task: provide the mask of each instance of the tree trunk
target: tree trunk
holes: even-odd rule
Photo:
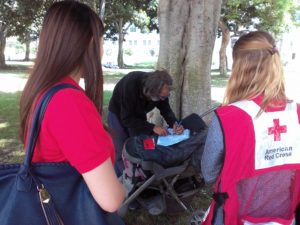
[[[25,56],[24,61],[28,61],[30,60],[29,55],[30,57],[30,41],[31,43],[30,33],[28,32],[26,33],[25,46]]]
[[[171,99],[171,105],[176,115],[180,118],[182,118],[192,113],[200,114],[211,107],[211,80],[210,76],[212,55],[221,7],[221,0],[188,0],[184,1],[180,0],[164,0],[159,2],[159,12],[158,12],[160,32],[160,48],[157,69],[166,69],[172,75],[175,90],[172,94]]]
[[[105,11],[105,7],[106,1],[104,0],[99,0],[99,15],[102,21],[104,20]]]
[[[219,65],[220,75],[223,76],[227,76],[228,65],[227,60],[226,50],[230,40],[230,31],[226,23],[221,19],[220,18],[219,25],[220,30],[221,28],[222,36],[222,42],[219,53]]]
[[[6,43],[6,30],[5,26],[0,23],[0,68],[1,68],[5,67],[6,63],[5,65],[5,56],[4,52]]]
[[[118,35],[119,33],[118,44],[119,48],[118,49],[118,60],[117,58],[119,68],[124,68],[123,53],[123,42],[124,38],[123,27],[124,23],[123,25],[123,18],[119,18],[118,25]]]
[[[97,12],[97,0],[82,0],[80,1],[86,4],[90,7],[96,12]]]

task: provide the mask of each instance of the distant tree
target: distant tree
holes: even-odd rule
[[[5,57],[4,53],[6,42],[6,38],[12,36],[18,36],[20,41],[26,44],[27,49],[25,58],[28,59],[29,55],[29,44],[32,37],[37,35],[38,30],[33,27],[38,27],[37,24],[41,23],[45,10],[54,0],[1,0],[0,5],[0,63],[0,67],[5,67]]]
[[[17,12],[18,20],[17,18],[18,23],[12,29],[12,34],[19,37],[17,38],[20,42],[25,44],[25,55],[24,60],[27,61],[29,60],[30,50],[30,43],[38,38],[41,27],[45,12],[48,8],[55,0],[18,0]]]
[[[6,43],[6,39],[10,34],[11,36],[11,30],[12,26],[16,23],[16,6],[17,2],[13,0],[1,0],[0,5],[0,68],[5,66],[5,56],[4,52]]]
[[[230,40],[230,32],[234,32],[235,35],[240,35],[241,29],[244,31],[247,30],[265,30],[270,32],[274,35],[278,35],[287,30],[288,27],[284,17],[288,14],[292,16],[294,11],[293,0],[255,0],[251,1],[245,0],[224,0],[223,3],[219,24],[219,28],[222,34],[222,42],[221,47],[219,53],[219,67],[221,76],[226,76],[228,67],[227,62],[226,50]]]
[[[106,30],[106,34],[105,38],[110,39],[114,41],[118,40],[119,49],[118,52],[118,65],[120,68],[124,68],[123,53],[123,41],[129,27],[133,24],[137,27],[143,30],[147,29],[151,23],[151,20],[147,14],[148,8],[152,12],[153,8],[157,7],[157,0],[142,0],[138,1],[132,0],[112,0],[105,3],[105,12],[104,21]]]
[[[105,11],[105,7],[106,1],[104,0],[98,0],[100,1],[99,6],[99,14],[101,19],[103,20],[104,19]]]

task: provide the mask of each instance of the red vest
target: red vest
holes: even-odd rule
[[[281,224],[288,225],[292,224],[294,217],[294,212],[300,199],[300,107],[293,103],[288,103],[284,110],[280,111],[263,112],[259,117],[255,117],[261,108],[253,101],[241,101],[230,105],[219,108],[217,112],[224,135],[225,157],[223,168],[216,183],[215,192],[216,199],[221,196],[225,196],[224,209],[224,224],[227,225],[259,225],[267,224],[277,225]],[[213,213],[216,202],[213,200],[207,215],[204,225],[212,224]]]

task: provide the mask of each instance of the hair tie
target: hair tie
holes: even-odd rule
[[[269,51],[271,55],[275,55],[273,54],[278,53],[278,50],[276,46],[275,45],[271,48],[267,50]]]

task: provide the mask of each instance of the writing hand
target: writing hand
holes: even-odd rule
[[[180,122],[175,122],[173,126],[173,131],[174,129],[175,134],[182,134],[184,130],[184,128],[181,124],[181,120]]]
[[[168,135],[168,132],[166,128],[162,126],[156,125],[155,125],[153,129],[153,132],[158,135],[160,136],[164,136]]]

